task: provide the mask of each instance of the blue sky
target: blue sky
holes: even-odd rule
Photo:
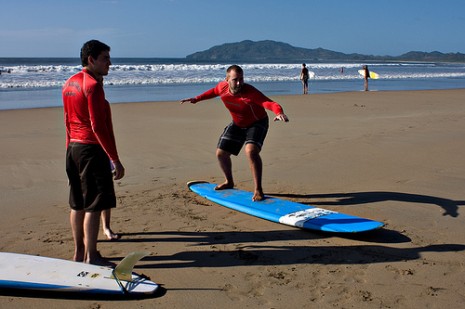
[[[305,48],[324,48],[340,52],[395,56],[413,50],[418,51],[465,52],[465,40],[462,33],[465,28],[465,1],[461,0],[244,0],[227,1],[217,0],[43,0],[0,0],[0,57],[78,57],[81,44],[90,39],[98,39],[110,45],[112,57],[180,57],[218,45],[246,40],[274,40]]]

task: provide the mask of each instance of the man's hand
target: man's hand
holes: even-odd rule
[[[114,166],[113,174],[114,176],[114,180],[118,180],[124,177],[125,173],[125,169],[121,163],[122,162],[118,161],[116,162],[112,162]]]
[[[180,101],[181,105],[182,104],[186,102],[190,102],[190,103],[194,104],[198,102],[197,99],[193,98],[187,98]]]
[[[282,121],[287,122],[289,121],[288,117],[284,114],[281,114],[277,115],[274,119],[274,121]]]

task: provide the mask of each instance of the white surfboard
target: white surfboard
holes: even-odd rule
[[[126,257],[117,265],[115,269],[106,267],[53,258],[13,253],[0,252],[0,288],[11,289],[19,289],[35,291],[67,292],[100,294],[116,294],[143,295],[155,293],[159,286],[144,276],[139,275],[132,272],[135,263],[148,254],[145,252],[133,252]]]

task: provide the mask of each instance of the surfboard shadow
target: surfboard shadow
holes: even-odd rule
[[[401,262],[412,260],[421,259],[421,254],[425,252],[452,252],[465,251],[465,245],[453,244],[442,244],[438,245],[429,245],[424,247],[406,248],[397,248],[375,245],[331,246],[287,246],[245,245],[237,250],[221,251],[188,251],[176,253],[172,255],[146,257],[147,264],[140,267],[153,269],[164,268],[217,267],[254,266],[292,265],[307,264],[344,265],[356,265],[392,262]]]
[[[431,196],[407,193],[379,191],[374,191],[372,192],[333,193],[323,194],[293,194],[271,193],[267,193],[267,195],[294,199],[305,199],[309,201],[297,201],[300,203],[315,206],[344,206],[364,204],[388,201],[393,201],[413,203],[418,203],[436,205],[442,208],[444,211],[443,215],[446,216],[458,217],[458,207],[465,205],[465,200],[454,200]],[[324,201],[324,199],[328,199],[328,201]]]
[[[40,290],[29,290],[13,288],[4,288],[0,289],[0,295],[5,296],[28,298],[51,299],[81,300],[115,300],[126,301],[146,299],[159,298],[164,296],[167,292],[165,288],[160,285],[154,293],[150,294],[141,295],[121,294],[99,294],[72,292],[63,292]]]
[[[145,269],[178,269],[196,267],[205,267],[268,266],[290,265],[294,266],[310,264],[339,265],[359,265],[392,262],[401,262],[424,259],[424,252],[436,252],[440,253],[465,251],[465,244],[439,244],[423,246],[413,246],[409,248],[396,248],[391,245],[384,245],[380,243],[353,245],[313,245],[312,239],[316,240],[331,237],[338,237],[333,234],[327,235],[306,230],[291,229],[289,230],[265,231],[239,231],[231,232],[217,231],[213,232],[177,231],[127,233],[127,242],[133,237],[137,237],[138,241],[161,242],[180,242],[185,244],[183,251],[171,254],[147,256],[135,267]],[[382,229],[365,235],[364,241],[377,241],[391,244],[397,242],[411,241],[409,238],[396,231]],[[362,237],[356,233],[354,237]],[[123,257],[113,257],[118,260]]]
[[[378,242],[378,244],[353,246],[313,246],[311,241],[330,237],[338,237],[333,234],[316,233],[306,230],[293,229],[289,230],[238,232],[181,232],[177,231],[129,233],[125,236],[126,241],[131,241],[131,237],[136,237],[138,242],[183,242],[187,250],[171,255],[161,255],[145,257],[142,263],[135,266],[135,268],[173,268],[196,267],[226,267],[246,265],[268,265],[321,263],[326,264],[360,264],[407,260],[420,258],[420,253],[426,251],[454,251],[465,250],[465,245],[446,245],[422,247],[410,249],[398,249],[381,245],[379,243],[394,243],[407,242],[411,240],[399,232],[383,229],[371,233],[367,233],[364,237],[359,234],[354,234],[353,238],[369,241]],[[282,246],[272,245],[277,241],[284,243],[291,241],[296,242],[297,246]],[[204,250],[188,250],[199,246],[210,249]],[[231,245],[234,249],[225,250],[222,248],[231,248]],[[113,257],[118,260],[123,257]]]
[[[296,227],[288,230],[257,231],[205,232],[176,232],[178,231],[122,233],[123,237],[118,242],[139,242],[144,243],[153,242],[157,243],[164,242],[184,242],[196,244],[222,245],[248,242],[259,243],[290,240],[295,241],[303,240],[307,241],[337,237],[377,243],[402,243],[411,242],[410,238],[397,231],[384,228],[376,230],[359,233],[331,233],[302,229]]]

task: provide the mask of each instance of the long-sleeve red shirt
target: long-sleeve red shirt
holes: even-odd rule
[[[229,85],[227,81],[221,81],[213,88],[194,98],[198,101],[210,99],[219,96],[231,114],[234,123],[238,126],[243,128],[250,127],[253,123],[266,117],[267,117],[266,109],[273,111],[277,115],[282,114],[283,110],[281,106],[267,97],[254,87],[248,84],[243,84],[241,91],[239,94],[234,95],[229,92]]]
[[[62,90],[64,109],[64,118],[66,129],[66,148],[72,142],[87,144],[100,144],[112,162],[119,161],[113,129],[110,105],[105,96],[102,83],[97,81],[92,74],[85,69],[83,70],[69,78],[65,84]]]

